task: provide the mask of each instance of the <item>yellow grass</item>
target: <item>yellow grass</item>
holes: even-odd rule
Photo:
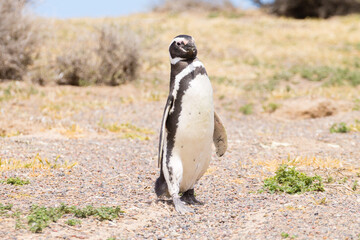
[[[308,167],[324,169],[338,170],[340,169],[355,170],[350,167],[351,166],[344,165],[343,161],[339,159],[335,158],[325,158],[313,156],[300,156],[292,157],[289,155],[287,159],[283,159],[279,160],[276,159],[272,160],[266,160],[252,161],[254,165],[259,165],[265,167],[268,171],[272,172],[276,171],[279,165],[284,164],[291,166],[302,167]]]
[[[124,123],[120,124],[116,122],[114,123],[109,124],[105,124],[103,123],[102,118],[99,123],[99,126],[111,132],[115,133],[120,134],[121,138],[128,139],[129,139],[149,140],[150,136],[154,134],[154,131],[151,130],[146,128],[141,128],[134,125],[130,123]]]
[[[353,64],[359,60],[360,24],[358,15],[343,17],[337,17],[327,20],[306,19],[301,21],[285,18],[279,18],[267,15],[258,11],[247,11],[235,18],[227,18],[222,16],[210,18],[207,14],[197,14],[197,13],[173,15],[165,13],[151,13],[137,14],[119,18],[91,19],[53,20],[49,25],[48,31],[52,32],[52,37],[48,39],[41,52],[51,53],[49,59],[53,59],[61,53],[67,46],[80,41],[90,47],[96,47],[93,34],[100,25],[111,24],[121,27],[125,26],[139,35],[142,64],[139,80],[145,80],[143,84],[167,84],[169,73],[168,46],[173,37],[179,34],[189,34],[195,38],[198,49],[198,56],[204,63],[215,85],[228,86],[232,89],[230,96],[243,94],[257,97],[266,93],[254,91],[248,92],[245,87],[258,88],[267,83],[276,75],[297,66],[321,66],[354,68]],[[336,98],[350,98],[356,95],[352,88],[343,88],[339,91],[333,90],[321,90],[317,87],[312,87],[303,89],[291,91],[289,96],[306,95],[311,94]],[[283,86],[279,86],[271,97],[287,98],[288,94],[284,93],[287,83]],[[289,84],[297,84],[299,76],[290,76]]]
[[[38,170],[45,170],[51,172],[52,169],[62,169],[67,170],[72,168],[77,165],[77,162],[69,163],[70,162],[66,161],[63,163],[58,163],[58,158],[59,160],[60,156],[58,156],[52,161],[48,160],[47,158],[43,158],[38,154],[36,154],[33,158],[24,160],[20,159],[16,159],[12,158],[8,159],[2,159],[0,156],[0,172],[22,169],[31,169],[33,173]]]
[[[78,138],[82,136],[83,130],[78,124],[72,124],[68,127],[63,127],[63,129],[59,130],[60,133],[65,136],[69,138]]]

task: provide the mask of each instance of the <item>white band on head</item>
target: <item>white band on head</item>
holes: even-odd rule
[[[170,43],[169,48],[174,42],[178,42],[182,41],[186,44],[185,45],[190,41],[182,37],[176,37],[178,38],[174,38],[172,42]]]

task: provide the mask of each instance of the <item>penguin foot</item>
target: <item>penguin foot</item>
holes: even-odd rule
[[[194,189],[191,189],[183,193],[182,198],[181,196],[181,201],[182,201],[190,205],[204,205],[204,203],[200,201],[198,201],[195,197],[194,193]]]
[[[194,211],[193,209],[185,205],[180,199],[181,198],[173,198],[173,202],[175,207],[175,210],[180,214],[193,213]]]

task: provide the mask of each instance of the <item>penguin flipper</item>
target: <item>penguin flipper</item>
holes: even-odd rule
[[[214,126],[213,141],[216,148],[216,155],[220,157],[224,155],[227,149],[227,136],[226,131],[218,115],[214,111]]]
[[[166,126],[167,117],[168,117],[171,106],[172,106],[173,100],[171,97],[169,97],[166,104],[163,115],[161,127],[160,134],[159,146],[158,159],[158,167],[160,167],[162,162],[163,156],[163,151],[165,138]]]

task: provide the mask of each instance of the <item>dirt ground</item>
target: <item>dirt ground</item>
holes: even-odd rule
[[[78,88],[74,87],[37,87],[28,93],[29,85],[16,84],[11,87],[12,94],[0,106],[0,129],[3,135],[0,139],[1,179],[17,176],[31,180],[29,185],[19,186],[0,184],[0,203],[14,205],[13,209],[19,209],[25,213],[35,204],[54,207],[63,203],[79,206],[120,206],[126,212],[118,220],[101,222],[93,218],[82,219],[81,226],[71,227],[65,224],[66,216],[44,229],[43,233],[34,234],[27,229],[15,229],[15,219],[0,216],[0,239],[106,239],[113,237],[121,239],[281,239],[287,234],[296,239],[360,239],[360,191],[352,189],[353,184],[360,179],[360,132],[330,133],[329,129],[333,123],[345,122],[350,124],[360,117],[360,111],[341,111],[347,103],[333,102],[327,99],[303,99],[284,101],[281,108],[271,114],[258,111],[248,115],[225,109],[226,102],[233,102],[233,108],[238,108],[236,99],[221,98],[215,97],[216,110],[222,119],[228,132],[229,148],[224,157],[219,158],[214,154],[210,168],[195,188],[197,196],[206,205],[194,207],[195,213],[182,216],[176,213],[170,201],[157,199],[153,189],[154,182],[158,175],[157,160],[158,133],[167,91],[163,89],[152,92],[134,85],[115,88],[105,87]],[[273,175],[278,165],[289,161],[299,169],[311,175],[320,174],[325,180],[330,176],[336,180],[331,183],[325,183],[325,192],[309,193],[298,195],[258,193],[264,179]],[[50,162],[58,161],[59,167],[48,168],[44,165],[34,165],[30,168],[22,168],[22,162],[33,162],[37,157]],[[6,83],[1,85],[4,89],[11,85]]]

